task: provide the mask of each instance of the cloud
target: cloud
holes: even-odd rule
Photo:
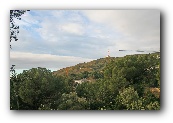
[[[94,21],[98,23],[102,23],[108,21],[110,20],[108,19],[110,19],[114,16],[114,12],[116,11],[112,10],[82,10],[83,13],[92,21]]]
[[[82,26],[78,24],[72,23],[68,23],[66,24],[60,25],[60,29],[65,32],[74,34],[81,35],[84,33],[84,30]]]
[[[16,69],[29,69],[34,67],[38,67],[53,68],[58,68],[56,69],[64,68],[64,67],[76,65],[76,64],[86,62],[94,60],[92,59],[84,58],[80,57],[68,56],[60,56],[48,54],[35,54],[27,52],[10,52],[10,63],[11,65],[14,64],[16,65]]]
[[[141,48],[141,49],[150,45],[150,47],[157,47],[157,50],[160,49],[160,12],[157,10],[86,10],[88,11],[83,11],[86,16],[92,21],[96,22],[97,23],[101,23],[108,26],[112,27],[115,31],[119,32],[122,36],[117,43],[120,46],[125,45],[121,48],[125,48],[134,49]]]
[[[13,46],[15,46],[13,50],[22,52],[43,53],[43,54],[48,53],[59,55],[65,55],[69,56],[70,55],[78,57],[81,57],[94,58],[94,59],[105,56],[105,51],[107,51],[107,46],[112,46],[110,45],[114,44],[110,39],[111,36],[110,29],[106,29],[103,25],[96,25],[92,23],[89,23],[86,25],[87,18],[82,20],[82,16],[76,11],[74,13],[70,11],[71,12],[65,12],[66,13],[68,13],[68,17],[64,19],[64,15],[64,11],[53,11],[53,16],[44,16],[40,16],[43,17],[37,20],[40,22],[37,27],[33,28],[32,27],[32,26],[25,28],[22,25],[20,29],[19,42],[14,42]],[[71,19],[74,14],[76,18],[77,14],[80,18],[81,19]],[[40,17],[35,16],[39,14],[37,11],[37,14],[32,18],[38,18]],[[22,18],[25,20],[30,21],[25,18]],[[31,13],[30,16],[32,16]],[[77,21],[77,23],[74,22]],[[100,51],[103,50],[102,52]]]
[[[11,63],[17,64],[18,68],[23,68],[27,65],[27,68],[42,66],[49,67],[55,67],[55,65],[59,68],[66,65],[71,65],[71,63],[84,62],[79,59],[85,60],[90,59],[96,59],[105,57],[109,48],[110,52],[110,55],[114,57],[123,56],[130,53],[117,52],[119,49],[140,50],[160,50],[160,12],[156,10],[31,10],[22,16],[22,20],[15,22],[20,25],[20,32],[18,36],[19,40],[11,43],[13,49],[11,50],[12,54]],[[50,60],[50,64],[45,60]],[[78,59],[74,62],[73,58]],[[64,59],[64,61],[60,60]]]

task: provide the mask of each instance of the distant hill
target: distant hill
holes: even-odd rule
[[[114,60],[117,58],[113,57],[105,57],[107,58],[102,58],[88,62],[80,63],[74,66],[68,67],[55,71],[53,71],[53,74],[56,75],[63,75],[63,76],[68,74],[69,75],[74,74],[78,74],[82,73],[86,71],[90,73],[96,71],[102,71],[106,65],[106,64],[112,60]]]
[[[102,71],[106,65],[107,64],[112,61],[120,58],[124,58],[122,57],[105,57],[107,58],[102,58],[88,62],[80,63],[74,66],[63,68],[59,70],[55,71],[53,71],[53,74],[59,76],[64,76],[68,75],[68,76],[73,74],[74,76],[74,74],[77,75],[81,74],[87,71],[88,73],[92,73],[96,71],[97,72],[102,72]],[[151,54],[156,54],[160,56],[160,52],[156,52],[158,53],[153,53]],[[136,55],[146,55],[144,54],[133,54]],[[129,56],[128,54],[127,56]],[[125,55],[124,57],[126,57]]]

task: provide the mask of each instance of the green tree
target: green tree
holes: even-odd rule
[[[141,98],[143,98],[142,102],[143,100],[143,105],[144,105],[146,110],[159,110],[160,108],[160,96],[159,96],[156,94],[152,92],[151,91],[150,89],[146,89],[144,93],[144,96]]]
[[[28,103],[23,102],[19,95],[19,90],[21,83],[20,78],[18,78],[16,73],[14,73],[10,78],[10,109],[12,110],[16,110],[25,109],[23,110],[27,109],[26,110],[31,108],[30,105],[26,104]]]
[[[36,109],[37,110],[41,104],[46,104],[51,102],[57,98],[59,97],[60,99],[61,93],[63,93],[64,92],[63,87],[64,87],[62,81],[61,81],[56,77],[52,75],[51,71],[46,69],[47,68],[32,68],[32,69],[24,71],[23,73],[18,75],[17,77],[20,78],[21,83],[20,86],[19,91],[19,95],[23,102],[24,102],[32,106],[32,109]]]
[[[92,74],[93,79],[100,79],[104,77],[103,73],[102,73],[98,71],[94,71]]]
[[[117,99],[118,103],[122,105],[121,107],[123,107],[124,105],[125,109],[130,110],[142,110],[144,109],[142,100],[139,98],[137,91],[135,91],[133,87],[129,87],[124,89],[121,91],[119,91],[119,96],[118,94]]]
[[[146,106],[148,110],[160,110],[160,103],[157,101],[153,101],[155,102],[152,102]]]
[[[58,106],[58,110],[85,110],[89,108],[88,105],[88,103],[85,98],[81,97],[83,98],[78,97],[77,94],[78,93],[72,92],[68,93],[70,94],[62,94],[62,96],[60,100],[60,105]]]
[[[82,74],[82,78],[88,78],[89,72],[88,71],[84,71]]]

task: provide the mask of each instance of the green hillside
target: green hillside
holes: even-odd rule
[[[129,55],[122,57],[110,57],[102,58],[88,62],[80,63],[74,66],[72,66],[60,69],[61,70],[53,71],[53,73],[54,75],[59,76],[73,77],[73,79],[81,79],[86,78],[90,79],[90,80],[99,78],[103,78],[106,66],[112,62],[115,62],[116,60],[123,59],[133,56],[141,56],[141,57],[146,55],[150,55],[148,54],[137,54],[133,55]],[[160,55],[160,53],[158,52],[156,53],[152,53],[152,55]]]
[[[90,74],[90,78],[91,78],[91,74],[93,74],[95,72],[103,72],[103,70],[106,66],[109,63],[114,60],[116,60],[116,58],[114,57],[105,57],[107,58],[102,58],[88,62],[80,63],[74,66],[64,68],[53,72],[54,75],[61,76],[75,76],[77,80],[78,79],[82,79],[81,77],[83,76],[80,74],[84,74],[86,73]]]
[[[124,57],[114,58],[115,57],[110,57],[94,60],[90,62],[77,64],[77,65],[59,70],[52,73],[51,71],[45,68],[38,67],[27,70],[22,73],[17,75],[13,75],[10,79],[10,109],[13,110],[160,110],[160,53],[153,53],[151,54],[144,54],[128,55]]]

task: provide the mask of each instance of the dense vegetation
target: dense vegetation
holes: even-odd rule
[[[67,75],[67,71],[68,72],[68,76],[70,76],[74,78],[75,79],[90,78],[90,79],[95,78],[93,79],[100,78],[100,76],[102,76],[100,72],[102,72],[104,70],[106,63],[107,65],[109,61],[117,59],[114,57],[108,57],[110,58],[106,57],[108,58],[102,58],[85,63],[84,61],[84,63],[80,63],[74,66],[69,67],[61,69],[57,71],[54,71],[53,73],[54,75],[63,76]]]
[[[15,73],[10,79],[10,108],[13,110],[159,110],[160,108],[160,57],[158,53],[151,54],[131,55],[120,58],[107,58],[92,62],[80,64],[70,68],[68,75],[64,73],[65,69],[53,73],[45,68],[33,68],[29,70],[23,71],[23,73],[16,75]],[[81,83],[82,84],[75,83],[75,79],[81,79],[85,77],[88,81]],[[80,71],[82,67],[86,69],[84,71]]]

